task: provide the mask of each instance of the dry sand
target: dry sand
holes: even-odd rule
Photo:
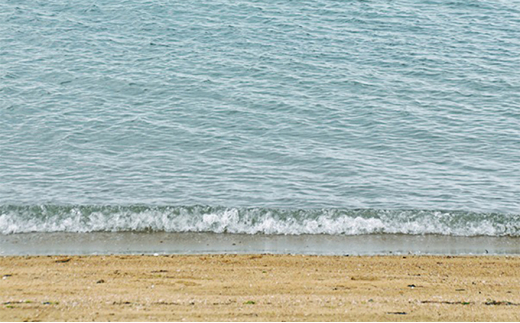
[[[391,321],[520,321],[520,257],[385,256],[362,257],[269,255],[210,255],[176,256],[67,256],[0,257],[0,321],[159,321],[201,321]]]

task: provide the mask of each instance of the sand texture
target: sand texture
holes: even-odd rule
[[[124,256],[58,256],[0,257],[0,320],[6,321],[183,321],[381,321],[459,321],[520,321],[520,257],[382,256],[366,257],[265,255]]]

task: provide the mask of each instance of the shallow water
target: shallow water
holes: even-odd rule
[[[94,255],[117,254],[220,254],[224,253],[239,254],[257,254],[261,253],[278,254],[339,255],[403,255],[407,254],[424,255],[507,255],[516,256],[520,255],[519,238],[495,237],[457,237],[429,235],[365,235],[359,236],[337,235],[263,235],[196,233],[149,233],[127,232],[67,233],[59,232],[57,233],[28,233],[13,235],[0,235],[0,256],[41,255]]]
[[[276,233],[310,233],[304,223],[320,218],[314,210],[320,210],[340,235],[363,232],[442,233],[454,235],[519,235],[520,227],[520,7],[517,1],[382,1],[245,1],[124,1],[7,1],[0,2],[0,206],[0,232],[59,231],[119,230],[117,220],[107,217],[103,225],[81,215],[45,218],[9,209],[24,205],[34,209],[81,205],[84,209],[101,205],[153,208],[157,206],[224,208],[262,208],[262,212],[290,210],[297,225]],[[127,216],[139,223],[172,223],[170,214],[149,212],[153,219],[141,219],[139,212]],[[373,215],[376,220],[351,224],[360,208]],[[67,226],[63,219],[77,219],[85,226]],[[226,219],[222,216],[214,222],[219,231]],[[314,233],[329,233],[318,222]],[[335,209],[346,210],[347,215],[337,218]],[[372,223],[378,219],[393,226]]]
[[[459,237],[432,235],[363,235],[359,236],[339,235],[258,235],[236,234],[194,233],[150,233],[128,232],[60,233],[29,233],[13,235],[0,235],[0,256],[39,255],[94,255],[117,254],[223,254],[300,254],[323,255],[404,255],[408,254],[423,255],[507,255],[516,256],[520,255],[519,238],[501,237]]]

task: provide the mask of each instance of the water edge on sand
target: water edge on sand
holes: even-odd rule
[[[57,233],[31,233],[0,235],[0,256],[27,255],[56,255],[60,254],[79,255],[112,254],[274,254],[346,255],[382,255],[399,254],[452,255],[520,255],[520,237],[491,237],[487,236],[465,237],[433,235],[404,235],[382,234],[358,235],[262,235],[201,233],[123,232]]]

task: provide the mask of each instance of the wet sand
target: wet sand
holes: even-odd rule
[[[520,321],[520,257],[499,256],[355,256],[253,255],[204,255],[140,256],[121,255],[117,256],[11,256],[0,258],[0,320],[7,321],[251,321],[457,321]]]
[[[435,255],[520,255],[520,237],[503,237],[481,236],[469,237],[434,235],[402,235],[394,234],[348,235],[284,235],[244,234],[225,234],[194,232],[171,233],[167,232],[105,232],[71,233],[64,232],[42,233],[35,232],[19,234],[0,235],[0,256],[47,255],[86,255],[131,254],[177,254],[181,255],[194,254],[288,254],[325,255],[404,255],[408,254]]]

